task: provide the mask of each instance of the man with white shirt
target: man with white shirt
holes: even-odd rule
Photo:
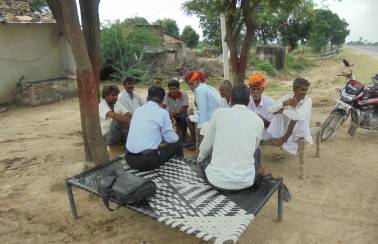
[[[300,78],[296,78],[293,82],[293,94],[286,95],[281,98],[273,105],[268,110],[269,112],[274,113],[273,117],[267,131],[273,138],[270,142],[274,145],[280,146],[289,153],[296,154],[298,150],[297,140],[303,136],[308,143],[312,144],[312,139],[310,131],[310,123],[312,104],[311,98],[307,96],[307,94],[310,84],[306,79]]]
[[[168,111],[162,108],[162,104],[165,94],[164,88],[159,87],[150,87],[148,91],[147,103],[135,110],[131,122],[126,146],[127,152],[125,156],[126,160],[130,167],[140,170],[151,170],[156,168],[176,155],[183,156],[182,145],[177,134],[174,131],[169,115]],[[166,145],[160,145],[164,141]]]
[[[127,136],[131,115],[125,111],[119,111],[115,110],[114,106],[116,102],[119,91],[118,87],[114,85],[104,85],[102,92],[102,100],[99,105],[99,110],[100,122],[102,134],[105,140],[106,145],[114,145],[126,142]]]
[[[143,98],[138,94],[134,91],[136,82],[135,78],[130,76],[127,76],[123,79],[123,83],[124,89],[121,93],[119,93],[117,102],[115,106],[118,109],[129,112],[129,113],[133,114],[136,109],[144,104],[145,104],[145,99]]]
[[[246,107],[250,99],[250,93],[248,87],[244,85],[237,85],[232,88],[231,101],[231,108],[221,108],[215,111],[209,123],[203,129],[204,138],[200,146],[199,161],[204,163],[205,174],[208,181],[212,186],[219,190],[241,190],[252,186],[257,175],[263,175],[264,171],[260,159],[260,153],[259,146],[264,126],[262,119],[257,115]]]
[[[270,97],[263,94],[266,86],[266,82],[265,77],[261,74],[254,74],[249,77],[248,82],[251,94],[251,98],[248,107],[250,109],[262,118],[264,125],[264,129],[262,137],[262,140],[266,140],[270,138],[270,137],[267,133],[266,129],[268,128],[273,115],[272,113],[268,112],[268,108],[274,104],[274,100]]]
[[[219,91],[221,98],[220,104],[220,108],[229,108],[230,106],[230,100],[231,96],[232,84],[229,80],[222,80],[220,83],[219,87]]]

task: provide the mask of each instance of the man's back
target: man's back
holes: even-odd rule
[[[167,111],[161,108],[157,103],[151,101],[136,109],[133,116],[131,122],[127,141],[126,146],[127,150],[132,153],[137,153],[141,152],[145,150],[153,149],[157,149],[163,138],[165,142],[172,143],[178,141],[178,136],[174,131]]]
[[[258,146],[260,141],[264,125],[262,120],[253,112],[243,105],[235,105],[230,109],[219,109],[215,111],[206,131],[205,137],[200,147],[201,155],[205,155],[212,149],[212,156],[210,165],[206,169],[206,174],[209,181],[214,185],[220,188],[233,190],[234,189],[242,189],[252,185],[255,177],[254,158],[254,153]]]

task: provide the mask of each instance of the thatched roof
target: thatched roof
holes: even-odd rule
[[[46,7],[39,11],[33,11],[30,6],[29,2],[26,0],[0,0],[0,23],[19,24],[31,24],[56,23],[55,19],[54,19],[50,10]]]

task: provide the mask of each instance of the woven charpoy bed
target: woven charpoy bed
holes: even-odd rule
[[[159,168],[151,171],[140,172],[129,167],[123,156],[67,179],[66,183],[71,210],[74,219],[78,218],[74,199],[71,187],[75,186],[92,193],[101,196],[97,189],[97,185],[102,176],[112,170],[120,171],[125,170],[136,175],[153,180],[157,186],[157,193],[142,204],[136,205],[123,205],[126,207],[148,216],[166,225],[197,237],[206,241],[211,241],[217,243],[232,243],[237,241],[248,226],[277,189],[278,191],[278,221],[282,221],[283,194],[282,196],[283,182],[282,178],[274,178],[270,176],[258,178],[254,185],[249,189],[233,193],[220,193],[206,183],[200,165],[193,160],[182,158],[171,159]]]

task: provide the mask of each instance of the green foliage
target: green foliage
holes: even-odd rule
[[[312,32],[310,36],[309,44],[313,47],[314,52],[319,52],[322,48],[326,48],[330,41],[332,46],[333,44],[338,45],[343,44],[347,35],[349,34],[348,25],[345,21],[340,19],[338,15],[333,13],[329,10],[325,9],[318,9],[314,11],[314,23],[312,27]]]
[[[149,25],[149,22],[143,17],[135,16],[137,17],[130,18],[126,18],[123,22],[123,24],[130,26],[141,25]]]
[[[146,47],[157,47],[159,44],[159,39],[155,33],[148,31],[148,29],[139,28],[135,29],[130,25],[117,21],[113,23],[109,22],[101,27],[101,52],[103,63],[103,69],[110,69],[111,77],[119,79],[125,75],[133,75],[142,80],[147,79],[145,71],[147,69],[150,57],[146,52]]]
[[[186,42],[188,47],[192,48],[196,47],[199,41],[199,36],[194,29],[190,26],[185,26],[184,30],[183,31],[181,36]]]
[[[48,6],[46,0],[29,0],[29,5],[32,11],[35,12],[43,12],[48,9]]]
[[[275,73],[275,69],[271,63],[267,62],[261,62],[263,63],[258,63],[257,66],[258,70],[261,70],[265,72],[269,75],[271,76],[275,76],[276,72]]]
[[[179,36],[179,29],[177,24],[175,20],[168,18],[163,18],[165,19],[160,19],[154,22],[155,25],[159,25],[162,26],[163,30],[168,33],[174,36],[180,37]]]
[[[279,25],[282,43],[291,47],[289,48],[296,49],[298,46],[298,42],[300,41],[302,45],[306,45],[305,44],[309,38],[312,29],[313,21],[313,16],[314,6],[312,1],[301,0],[297,6],[293,10],[289,12],[282,11],[280,15],[281,20]]]
[[[276,8],[275,10],[270,7],[266,2],[262,2],[256,9],[256,34],[259,40],[265,45],[277,39],[278,31],[279,33],[279,25],[280,17],[278,13],[279,12]]]

